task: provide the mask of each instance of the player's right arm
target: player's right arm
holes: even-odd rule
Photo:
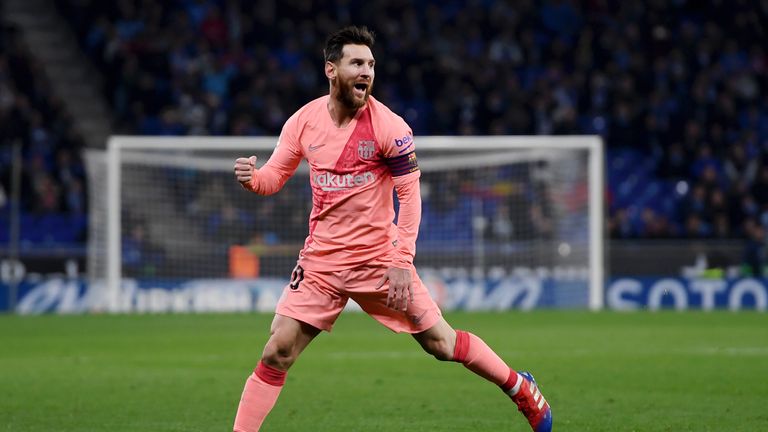
[[[302,158],[302,151],[295,134],[297,119],[296,114],[285,123],[276,147],[267,163],[260,168],[256,168],[257,156],[235,159],[234,172],[237,180],[245,189],[261,195],[270,195],[279,191],[296,170]]]

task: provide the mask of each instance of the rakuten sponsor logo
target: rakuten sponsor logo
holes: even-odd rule
[[[374,181],[376,176],[371,172],[369,171],[359,174],[350,174],[342,175],[325,172],[313,175],[314,184],[325,191],[336,191],[345,190],[365,185]]]

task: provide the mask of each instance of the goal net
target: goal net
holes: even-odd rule
[[[305,161],[280,192],[264,198],[243,190],[233,178],[234,159],[257,154],[259,167],[270,157],[276,138],[192,137],[142,137],[112,136],[106,152],[92,152],[87,156],[91,199],[88,271],[93,308],[105,310],[136,310],[141,302],[162,303],[158,310],[186,310],[177,304],[195,302],[188,288],[246,286],[252,291],[269,284],[272,294],[264,309],[269,309],[288,279],[308,231],[307,220],[312,201]],[[595,137],[421,137],[417,140],[423,207],[415,264],[424,282],[444,309],[496,309],[546,307],[602,307],[603,289],[603,160],[601,139]],[[234,295],[235,309],[250,310],[261,300],[226,290],[210,291],[209,296]],[[149,299],[135,295],[136,290],[150,290]]]

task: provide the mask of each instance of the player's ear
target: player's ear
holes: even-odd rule
[[[325,66],[325,71],[326,77],[330,80],[331,80],[335,79],[336,75],[336,64],[330,61],[326,61]]]

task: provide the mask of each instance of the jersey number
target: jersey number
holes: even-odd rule
[[[290,290],[297,290],[301,282],[304,278],[304,271],[301,266],[297,265],[293,270],[291,275],[291,279],[289,284]]]

